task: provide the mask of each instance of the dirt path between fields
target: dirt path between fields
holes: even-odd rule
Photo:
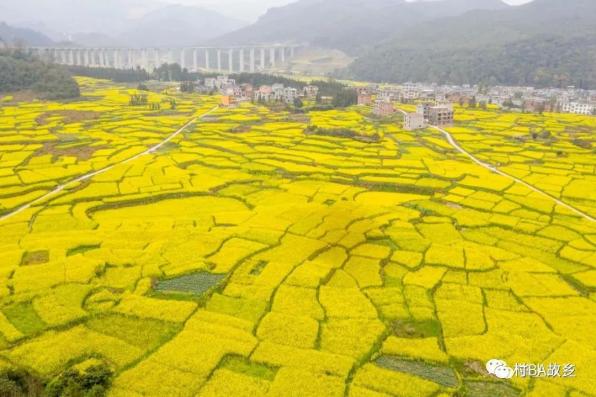
[[[596,222],[596,219],[584,212],[566,203],[546,192],[516,177],[498,169],[498,168],[490,164],[484,162],[478,159],[473,155],[461,147],[449,132],[437,126],[430,125],[430,127],[443,134],[451,146],[459,152],[470,158],[473,162],[490,171],[514,181],[515,182],[522,185],[539,194],[553,201],[557,204],[569,210],[583,218],[592,222]],[[404,110],[398,109],[404,116],[407,114]]]
[[[157,144],[138,154],[108,166],[99,170],[88,173],[66,182],[57,186],[52,190],[41,196],[1,216],[0,217],[0,222],[8,219],[51,197],[61,192],[71,185],[85,181],[104,173],[120,165],[128,163],[136,160],[143,156],[154,153],[166,144],[171,141],[183,132],[190,126],[208,115],[218,109],[218,105],[207,112],[199,116],[193,118],[173,133]]]

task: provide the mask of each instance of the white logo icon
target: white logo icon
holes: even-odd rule
[[[514,372],[512,368],[508,367],[505,361],[497,359],[491,359],[486,364],[486,369],[488,373],[495,376],[500,379],[509,379],[513,377]]]

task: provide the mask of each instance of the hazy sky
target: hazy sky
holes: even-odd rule
[[[185,4],[201,6],[215,10],[227,15],[249,21],[255,20],[269,8],[283,5],[297,1],[295,0],[160,0],[170,3]],[[533,0],[502,0],[508,3],[514,5],[524,4]]]

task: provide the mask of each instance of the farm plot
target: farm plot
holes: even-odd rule
[[[110,396],[355,396],[522,395],[539,396],[594,395],[596,346],[594,342],[596,226],[503,177],[495,175],[444,146],[430,130],[412,134],[386,122],[369,120],[357,109],[340,110],[333,116],[348,129],[371,122],[362,132],[381,131],[375,141],[306,134],[307,120],[250,103],[234,108],[218,110],[155,152],[113,169],[74,189],[66,190],[0,224],[1,268],[0,310],[1,358],[8,365],[21,365],[42,376],[50,376],[91,357],[104,361],[116,371]],[[511,362],[571,362],[577,365],[576,377],[533,382],[520,378],[500,382],[483,371],[485,361],[496,357]],[[187,97],[197,114],[213,105],[213,97]],[[101,103],[103,97],[90,82],[88,93]],[[324,113],[311,115],[323,125]]]
[[[462,109],[465,120],[461,124],[449,130],[464,148],[482,160],[497,166],[502,170],[525,181],[558,198],[584,211],[592,216],[596,215],[595,174],[596,161],[594,157],[594,131],[596,131],[596,120],[593,116],[547,113],[542,115],[532,114],[511,114],[476,110]]]

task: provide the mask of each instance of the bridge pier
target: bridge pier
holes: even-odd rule
[[[233,49],[229,49],[228,52],[228,59],[229,73],[233,73],[234,70],[233,65]]]
[[[255,71],[255,50],[256,49],[252,48],[250,50],[250,65],[249,67],[250,73],[254,73]]]
[[[181,49],[180,52],[180,58],[179,64],[182,70],[186,69],[186,56],[185,49]]]
[[[274,68],[276,65],[276,53],[275,48],[270,48],[270,66]]]

